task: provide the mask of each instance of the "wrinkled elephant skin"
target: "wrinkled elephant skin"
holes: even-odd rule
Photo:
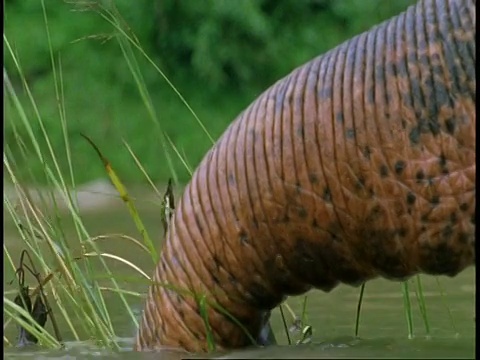
[[[475,262],[475,95],[475,0],[423,0],[403,13],[352,39],[298,68],[263,93],[232,123],[199,165],[178,204],[165,239],[160,260],[153,277],[154,281],[199,294],[229,312],[257,339],[268,320],[269,312],[287,296],[301,294],[313,288],[329,291],[340,283],[356,286],[378,276],[400,281],[418,273],[454,276]],[[195,352],[207,352],[206,327],[196,298],[158,285],[151,285],[136,342],[136,350],[144,350],[172,346]],[[251,341],[242,328],[216,308],[209,306],[208,321],[217,349],[232,349],[250,345]]]

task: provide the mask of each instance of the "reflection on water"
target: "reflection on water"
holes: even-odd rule
[[[234,358],[280,358],[284,359],[309,358],[385,358],[473,358],[474,354],[473,343],[459,340],[445,339],[435,339],[429,340],[421,339],[413,340],[386,338],[381,337],[374,339],[357,339],[344,337],[344,338],[333,339],[320,343],[304,345],[292,347],[278,346],[261,349],[252,349],[240,352],[233,353],[220,357],[225,359]],[[465,345],[469,348],[469,352],[465,352]]]
[[[314,291],[309,294],[307,305],[307,323],[313,327],[312,344],[297,346],[275,346],[266,348],[256,348],[216,355],[222,358],[385,358],[474,358],[475,331],[474,312],[475,274],[474,268],[470,268],[454,278],[440,277],[440,284],[445,293],[443,297],[436,277],[421,276],[431,336],[427,336],[415,294],[416,279],[410,280],[410,299],[413,309],[414,339],[408,340],[406,318],[403,306],[403,297],[400,283],[378,279],[367,283],[362,306],[359,333],[360,339],[353,338],[356,308],[360,289],[342,285],[328,293]],[[90,342],[67,342],[64,350],[47,350],[36,347],[21,349],[8,347],[3,351],[7,359],[99,359],[168,359],[185,358],[184,354],[174,351],[140,354],[131,351],[135,329],[134,322],[123,313],[121,302],[115,294],[106,294],[106,301],[109,306],[117,334],[121,339],[122,352],[114,352],[102,349]],[[109,233],[123,233],[139,238],[126,209],[116,207],[108,212],[84,214],[84,222],[91,236]],[[114,240],[102,242],[102,249],[122,256],[136,264],[142,265],[142,269],[148,274],[152,273],[154,265],[144,253],[131,248],[127,243]],[[162,231],[159,219],[159,208],[154,206],[140,207],[142,218],[153,239],[160,239]],[[15,258],[23,248],[12,224],[6,220],[5,244]],[[286,345],[287,341],[279,311],[275,309],[272,314],[272,325],[279,344]],[[135,316],[139,318],[143,305],[143,299],[128,298]],[[13,287],[7,284],[13,277],[12,267],[5,261],[4,270],[4,285],[7,291]],[[111,263],[114,273],[127,277],[135,273],[120,264]],[[304,297],[297,297],[287,301],[300,317]],[[72,235],[72,251],[78,250],[78,242],[75,238],[73,227],[65,220],[66,233]],[[121,286],[145,293],[146,285],[126,282]],[[15,339],[14,326],[9,326],[6,335],[9,339]],[[71,334],[63,334],[66,340],[72,339]],[[58,315],[57,321],[63,321]]]
[[[248,359],[273,358],[286,359],[309,358],[325,359],[340,358],[363,358],[367,359],[378,358],[450,358],[454,359],[467,358],[474,358],[474,338],[436,338],[428,340],[424,338],[409,340],[402,338],[388,338],[380,337],[373,339],[355,339],[351,337],[343,337],[322,342],[296,346],[271,346],[267,348],[252,348],[240,351],[231,352],[227,354],[215,354],[210,356],[211,358],[226,359]],[[160,352],[138,353],[130,351],[133,342],[133,338],[123,340],[124,348],[119,352],[100,349],[87,342],[66,343],[66,350],[45,350],[32,348],[15,351],[11,349],[5,349],[5,358],[12,359],[122,359],[128,360],[133,359],[164,359],[168,360],[205,358],[204,354],[200,356],[190,355],[181,351],[169,350],[164,350]]]

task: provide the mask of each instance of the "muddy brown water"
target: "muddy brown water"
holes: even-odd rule
[[[355,316],[360,289],[341,285],[329,293],[314,290],[308,294],[307,319],[313,330],[312,343],[296,346],[287,346],[288,344],[279,310],[275,309],[272,316],[272,324],[279,345],[265,348],[252,348],[214,356],[224,358],[456,358],[475,358],[475,267],[470,267],[455,278],[421,276],[431,334],[427,335],[414,291],[416,279],[409,280],[411,292],[410,297],[413,310],[413,322],[414,338],[408,339],[407,324],[401,283],[378,279],[368,282],[365,289],[358,338],[354,338]],[[117,295],[107,294],[106,300],[122,349],[118,352],[100,348],[90,341],[76,342],[68,332],[64,332],[65,350],[50,350],[35,346],[21,349],[5,345],[4,354],[7,359],[174,359],[185,357],[177,352],[148,353],[140,354],[132,351],[135,324],[126,314]],[[91,236],[112,233],[124,233],[140,238],[130,217],[123,204],[115,203],[109,207],[86,212],[83,216],[85,225]],[[150,275],[154,267],[151,259],[125,242],[106,241],[102,245],[102,249],[123,256],[136,264],[141,264],[144,271]],[[143,220],[153,239],[160,239],[161,229],[158,201],[153,204],[140,201],[139,206]],[[7,213],[5,217],[4,244],[12,256],[17,257],[23,246],[12,222]],[[4,284],[5,292],[14,288],[7,283],[14,277],[11,266],[4,262]],[[62,223],[67,235],[72,237],[71,243],[73,250],[78,244],[72,224],[65,219]],[[135,316],[141,315],[143,299],[127,297]],[[134,273],[123,265],[108,262],[115,274],[130,276]],[[288,298],[289,305],[300,315],[304,297]],[[147,289],[145,285],[126,282],[120,285],[125,288],[145,293]],[[10,324],[5,333],[8,339],[15,342],[16,328]],[[445,293],[442,297],[439,282]],[[58,320],[62,326],[61,316],[57,315]],[[287,321],[291,319],[286,311]],[[47,328],[52,329],[49,322]]]

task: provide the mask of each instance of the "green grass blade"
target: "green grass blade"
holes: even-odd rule
[[[363,301],[363,297],[365,288],[365,283],[363,283],[360,290],[359,300],[358,301],[356,313],[355,328],[355,337],[358,337],[360,321],[360,319],[361,305]]]
[[[445,292],[440,282],[438,277],[435,277],[436,283],[439,289],[440,295],[442,302],[443,306],[446,308],[450,321],[451,325],[454,330],[456,335],[458,335],[458,331],[453,317],[451,311],[450,307],[448,305],[445,300]]]
[[[292,345],[292,341],[290,335],[289,329],[286,320],[285,315],[283,310],[283,306],[284,305],[280,304],[279,308],[282,320],[282,321],[287,339],[289,345]]]
[[[412,311],[410,299],[409,294],[409,290],[408,281],[406,281],[402,283],[402,289],[404,304],[404,309],[407,322],[408,339],[412,339],[413,337],[413,326]]]
[[[416,284],[415,293],[416,297],[422,317],[425,326],[425,330],[428,337],[430,334],[430,329],[426,307],[425,298],[424,298],[420,275],[416,275],[415,280],[416,280]]]
[[[208,306],[205,295],[203,295],[197,301],[197,302],[202,319],[203,319],[206,330],[207,344],[209,352],[212,352],[216,350],[216,346],[213,335],[211,327],[209,323],[208,310],[207,306]]]

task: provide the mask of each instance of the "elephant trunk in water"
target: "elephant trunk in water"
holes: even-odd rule
[[[475,262],[475,39],[475,0],[423,0],[400,15],[354,38],[300,67],[268,89],[234,121],[202,161],[185,190],[170,224],[160,261],[153,277],[154,281],[198,294],[197,299],[158,284],[150,287],[136,343],[136,350],[173,346],[196,352],[207,351],[207,328],[198,299],[203,294],[208,302],[216,303],[237,319],[241,327],[217,308],[207,306],[208,324],[217,349],[237,348],[252,344],[244,329],[256,338],[267,321],[270,311],[287,296],[301,294],[313,288],[329,291],[341,282],[356,286],[377,276],[396,280],[405,279],[417,273],[454,275]]]

